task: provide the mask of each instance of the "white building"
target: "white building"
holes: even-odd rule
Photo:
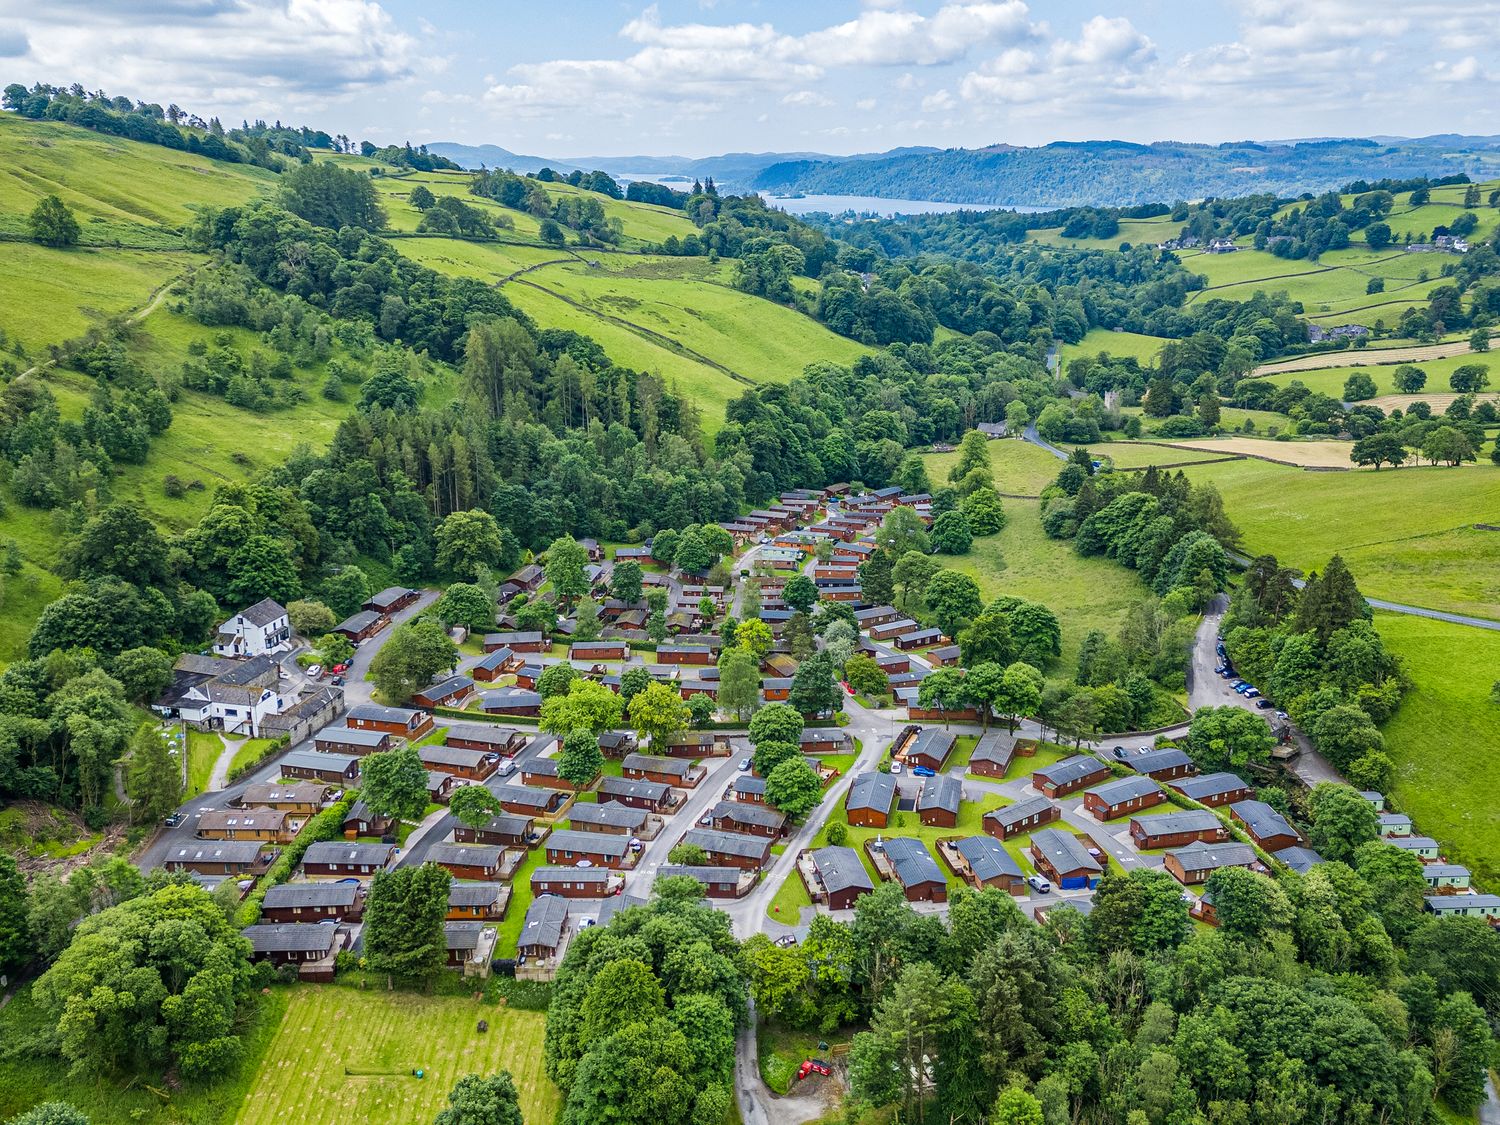
[[[271,657],[261,655],[229,666],[227,670],[215,675],[186,673],[152,709],[168,717],[175,717],[200,728],[260,737],[262,721],[268,716],[278,714],[296,699],[284,700],[279,692],[280,668]]]
[[[290,640],[291,630],[287,609],[269,597],[249,607],[225,622],[219,628],[213,649],[217,655],[232,657],[250,657],[262,655],[276,650]]]

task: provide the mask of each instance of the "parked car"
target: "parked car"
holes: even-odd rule
[[[902,773],[903,769],[902,763],[893,761],[890,764],[889,772],[893,775],[898,775]]]
[[[340,662],[331,669],[333,673],[338,674],[346,672],[348,668],[347,662]]]
[[[1124,746],[1115,746],[1112,750],[1113,756],[1118,760],[1124,760],[1127,756],[1128,752]]]
[[[712,824],[712,814],[709,813],[702,816],[698,822],[700,826],[708,826]]]
[[[919,765],[912,768],[911,772],[915,776],[926,778],[927,777],[932,777],[936,775],[936,771],[929,767]]]
[[[167,816],[163,819],[163,825],[168,828],[174,828],[182,824],[185,818],[183,814],[178,813],[174,813]]]
[[[344,684],[345,680],[342,675],[334,675],[331,680],[330,683],[335,686],[341,686]]]
[[[744,772],[748,771],[751,766],[751,759],[748,757],[744,757],[740,759],[738,766],[739,771]]]
[[[1262,694],[1254,687],[1250,687],[1245,690],[1244,694],[1247,699],[1258,699]]]
[[[1042,894],[1050,893],[1051,888],[1049,881],[1038,875],[1032,875],[1027,877],[1026,882],[1036,892]]]
[[[1274,705],[1271,701],[1263,697],[1256,700],[1256,708],[1264,710],[1272,708]]]
[[[307,670],[308,677],[312,679],[319,679],[323,674],[323,669],[321,665],[317,664],[312,664]]]
[[[498,765],[495,772],[497,776],[505,777],[515,772],[516,766],[513,760],[509,759],[502,759]]]

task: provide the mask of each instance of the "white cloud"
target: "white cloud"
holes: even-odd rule
[[[860,98],[855,103],[855,108],[862,112],[867,112],[874,109],[877,104],[877,100],[872,97]]]
[[[953,108],[956,103],[952,95],[948,90],[944,89],[922,98],[921,106],[923,113],[943,112]]]
[[[1039,31],[1030,21],[1028,7],[1020,0],[997,2],[946,4],[930,17],[906,10],[866,10],[853,20],[801,37],[800,46],[809,58],[827,59],[843,66],[926,66],[946,64],[961,60],[972,50],[1000,40],[1016,41],[1034,37]]]
[[[804,89],[787,94],[780,99],[782,105],[810,108],[820,108],[830,106],[834,104],[830,99],[813,91]]]

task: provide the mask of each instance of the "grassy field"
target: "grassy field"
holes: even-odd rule
[[[1379,613],[1375,622],[1388,647],[1402,659],[1414,685],[1394,717],[1384,727],[1388,750],[1396,766],[1397,781],[1394,795],[1402,810],[1411,815],[1421,832],[1441,840],[1449,859],[1467,865],[1488,891],[1500,888],[1500,809],[1493,798],[1500,781],[1494,750],[1500,743],[1500,708],[1489,700],[1490,686],[1500,672],[1500,633],[1404,615]]]
[[[1003,493],[1028,496],[1034,496],[1055,479],[1062,466],[1061,462],[1049,452],[1029,442],[1011,439],[1001,439],[988,442],[990,461],[997,489]],[[949,453],[930,453],[921,455],[934,488],[943,487],[948,481],[948,474],[958,460],[960,454],[956,451]]]
[[[224,750],[224,744],[216,733],[188,730],[188,779],[187,796],[192,797],[205,791],[215,763]]]
[[[1170,442],[1174,452],[1178,446],[1186,449],[1221,455],[1239,454],[1249,457],[1289,462],[1297,465],[1330,468],[1353,468],[1349,458],[1352,442],[1333,441],[1279,441],[1250,437],[1231,436],[1205,439],[1178,439]]]
[[[1245,553],[1274,553],[1283,563],[1304,569],[1321,568],[1333,553],[1342,553],[1367,596],[1493,618],[1500,601],[1500,533],[1473,530],[1472,524],[1492,521],[1500,506],[1500,471],[1485,462],[1455,470],[1442,467],[1412,467],[1378,472],[1312,473],[1252,460],[1187,467],[1190,479],[1212,481],[1222,494],[1227,511],[1242,532]],[[1279,448],[1296,448],[1297,443],[1272,443]]]
[[[1401,364],[1384,362],[1384,357],[1366,350],[1360,355],[1368,358],[1368,365],[1328,367],[1303,371],[1273,373],[1260,377],[1278,386],[1287,386],[1294,382],[1301,382],[1311,390],[1342,400],[1344,383],[1351,374],[1358,372],[1369,376],[1375,384],[1378,393],[1383,395],[1397,393],[1393,374]],[[1492,384],[1500,373],[1500,355],[1480,353],[1421,361],[1414,364],[1428,375],[1425,385],[1415,397],[1435,402],[1432,394],[1452,393],[1448,379],[1457,367],[1476,364],[1490,368]]]
[[[1099,629],[1114,637],[1130,605],[1146,596],[1147,590],[1134,572],[1104,558],[1086,558],[1076,554],[1069,543],[1047,538],[1041,529],[1038,501],[1005,500],[1008,524],[998,535],[975,540],[971,554],[944,559],[945,566],[974,576],[986,600],[1005,593],[1044,603],[1059,616],[1063,633],[1063,657],[1048,670],[1051,676],[1071,677],[1083,637],[1091,629]]]
[[[1163,447],[1153,443],[1113,442],[1094,445],[1088,447],[1095,459],[1109,458],[1117,468],[1126,469],[1157,465],[1188,463],[1207,461],[1222,455],[1206,450],[1194,450]]]
[[[1081,357],[1094,357],[1102,352],[1118,357],[1135,357],[1144,365],[1153,361],[1161,348],[1167,341],[1158,337],[1099,328],[1090,329],[1080,343],[1063,345],[1059,350],[1060,364],[1065,375],[1069,361]]]
[[[552,1122],[558,1111],[561,1096],[544,1073],[541,1045],[545,1014],[477,1004],[472,999],[359,990],[341,986],[301,986],[290,990],[284,1016],[235,1121],[236,1125],[275,1125],[294,1120],[306,1125],[344,1125],[348,1120],[399,1125],[432,1120],[455,1081],[467,1073],[490,1074],[505,1068],[515,1080],[527,1122]],[[477,1034],[474,1023],[481,1017],[490,1022],[487,1034]],[[426,1073],[420,1080],[411,1073],[419,1067]]]

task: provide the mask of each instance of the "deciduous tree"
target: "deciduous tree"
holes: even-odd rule
[[[362,761],[361,797],[371,810],[382,815],[413,821],[420,820],[427,806],[429,794],[426,771],[415,748],[407,746],[369,755]]]
[[[364,944],[370,970],[394,980],[429,985],[445,970],[446,948],[444,925],[452,877],[449,872],[434,863],[378,871],[370,888],[364,915]]]
[[[821,801],[822,785],[815,770],[799,756],[780,762],[766,777],[765,802],[794,818],[801,818]]]

